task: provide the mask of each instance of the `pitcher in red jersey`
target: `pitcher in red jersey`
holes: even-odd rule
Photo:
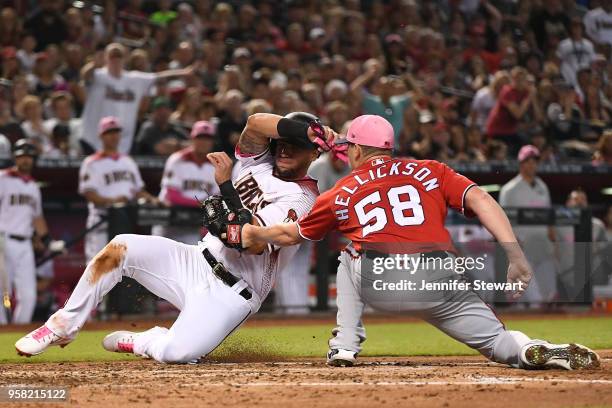
[[[327,359],[329,365],[353,365],[366,337],[361,318],[366,301],[361,280],[361,265],[367,248],[377,245],[386,248],[401,247],[402,253],[421,258],[455,259],[453,244],[444,224],[448,206],[468,216],[476,216],[505,250],[509,261],[507,279],[514,289],[513,295],[516,299],[524,292],[531,278],[531,269],[518,243],[505,213],[493,198],[470,180],[438,161],[392,158],[393,130],[391,124],[380,116],[364,115],[353,120],[345,139],[337,140],[335,144],[348,144],[348,160],[353,171],[328,191],[318,197],[311,211],[294,223],[287,223],[266,227],[246,225],[242,232],[242,244],[245,248],[259,242],[267,242],[278,246],[293,245],[304,240],[321,240],[329,231],[337,229],[352,241],[341,253],[337,279],[337,326],[332,332]],[[445,292],[451,300],[440,302],[425,302],[418,312],[426,320],[450,336],[477,350],[492,361],[523,368],[541,368],[556,367],[569,369],[599,366],[599,358],[595,352],[583,346],[574,344],[553,344],[540,340],[532,340],[521,332],[507,330],[488,306],[472,290],[452,289]],[[415,312],[416,301],[397,310]]]

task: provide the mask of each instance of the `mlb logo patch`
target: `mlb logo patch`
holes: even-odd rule
[[[227,228],[227,242],[232,244],[236,244],[240,243],[240,225],[233,224],[235,225],[228,225]]]

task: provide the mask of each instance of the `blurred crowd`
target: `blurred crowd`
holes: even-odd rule
[[[277,1],[141,0],[105,1],[17,0],[0,2],[0,154],[10,155],[10,144],[25,136],[35,143],[43,157],[78,157],[100,149],[97,126],[101,116],[118,116],[124,126],[120,150],[124,153],[167,156],[187,146],[192,125],[202,119],[216,125],[216,148],[231,153],[248,115],[258,112],[287,113],[293,111],[310,111],[340,133],[351,119],[364,112],[386,117],[394,126],[398,154],[449,161],[513,160],[522,145],[533,144],[542,152],[542,162],[578,161],[612,164],[612,65],[612,0],[291,0]]]

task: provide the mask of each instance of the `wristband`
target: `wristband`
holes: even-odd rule
[[[230,180],[228,180],[219,185],[219,187],[222,197],[227,200],[234,208],[238,209],[243,208],[243,206],[236,189],[235,188]]]

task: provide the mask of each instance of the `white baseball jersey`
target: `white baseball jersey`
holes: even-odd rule
[[[201,201],[210,195],[219,194],[219,190],[214,177],[215,170],[213,165],[207,161],[199,163],[193,153],[193,149],[189,147],[173,154],[168,158],[165,165],[163,177],[161,183],[160,200],[165,201],[170,188],[180,191],[182,195],[188,198],[196,198]]]
[[[296,181],[286,181],[274,176],[273,171],[274,159],[268,150],[258,155],[242,155],[237,148],[236,155],[241,167],[233,183],[245,208],[249,209],[261,226],[268,226],[283,222],[290,222],[295,221],[309,212],[318,194],[316,180],[309,177]],[[272,288],[278,272],[286,268],[300,246],[276,247],[270,245],[262,255],[255,255],[225,247],[219,239],[211,234],[207,234],[200,243],[201,248],[206,247],[231,273],[244,279],[260,298],[264,299]]]
[[[574,85],[576,84],[576,74],[579,69],[590,66],[595,56],[594,47],[590,40],[584,39],[579,41],[575,41],[570,38],[567,38],[559,43],[556,54],[561,61],[560,69],[563,76],[566,81]]]
[[[99,152],[87,157],[81,164],[79,175],[79,193],[83,194],[88,191],[94,191],[99,195],[105,198],[113,198],[121,196],[125,196],[129,199],[133,199],[137,193],[143,189],[144,184],[137,166],[133,159],[128,156],[120,154],[109,156]],[[88,203],[89,214],[87,222],[88,227],[96,223],[106,212],[106,208],[96,207],[92,202]]]
[[[16,235],[24,237],[31,237],[33,233],[33,219],[42,215],[41,196],[40,190],[33,178],[27,176],[21,175],[12,169],[0,171],[0,231],[10,235]]]
[[[123,71],[120,78],[110,75],[106,67],[94,70],[92,81],[88,84],[87,93],[87,98],[82,117],[83,138],[96,149],[101,149],[101,144],[97,129],[100,118],[107,116],[114,116],[118,118],[123,129],[119,149],[123,153],[129,153],[133,140],[140,101],[147,92],[156,79],[156,74],[137,71]]]

